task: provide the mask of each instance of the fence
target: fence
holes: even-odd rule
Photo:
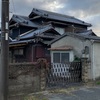
[[[64,86],[64,87],[70,83],[81,82],[79,81],[87,82],[88,80],[88,69],[89,63],[88,65],[87,59],[83,59],[82,62],[70,62],[65,64],[57,63],[53,63],[49,68],[46,60],[42,59],[40,60],[39,60],[35,63],[20,63],[10,64],[9,69],[9,95],[24,94],[39,91],[46,89],[46,85],[47,87],[60,86]],[[9,100],[13,100],[15,99],[11,99]],[[18,100],[20,100],[19,98]]]
[[[50,86],[58,86],[60,85],[63,86],[61,85],[65,86],[70,83],[80,82],[81,80],[81,71],[82,73],[81,69],[82,71],[81,67],[82,69],[81,62],[70,62],[68,63],[53,63],[51,66],[51,68],[48,73],[47,80],[47,85]]]
[[[46,69],[46,65],[45,60],[41,60],[39,61],[35,62],[37,63],[16,63],[10,64],[9,69],[9,96],[11,96],[21,94],[25,94],[34,92],[43,90],[45,87],[45,70],[43,69]]]

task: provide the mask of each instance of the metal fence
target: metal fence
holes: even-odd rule
[[[81,67],[81,62],[70,62],[66,63],[52,63],[50,69],[47,74],[47,85],[48,87],[51,86],[49,87],[54,86],[65,86],[70,83],[74,83],[82,81],[81,80],[81,71],[82,65]]]

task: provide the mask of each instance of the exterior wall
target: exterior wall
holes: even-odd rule
[[[31,45],[29,45],[27,46],[25,51],[27,52],[25,52],[26,58],[27,63],[28,62],[32,62],[33,58],[31,57],[34,55],[32,51],[32,49],[33,49]]]
[[[64,45],[68,45],[73,47],[74,55],[75,55],[80,58],[81,56],[82,58],[82,51],[84,50],[85,46],[88,46],[90,51],[91,45],[90,41],[86,40],[83,40],[78,38],[67,36],[63,38],[58,41],[57,41],[51,45],[51,48],[56,47],[58,47]],[[89,59],[91,57],[91,53],[90,55]]]
[[[98,43],[94,42],[93,45],[93,63],[92,61],[93,65],[93,78],[95,81],[96,78],[100,78],[100,43]]]
[[[45,73],[47,66],[48,68],[47,63],[45,59],[39,59],[37,62],[33,63],[15,63],[11,64],[10,62],[9,69],[9,88],[8,86],[9,90],[9,94],[8,95],[12,97],[13,95],[24,94],[28,94],[34,92],[40,91],[45,89],[46,85],[46,73]]]
[[[88,60],[88,69],[87,67],[88,71],[88,77],[89,79],[93,79],[94,75],[93,77],[94,72],[93,74],[94,67],[92,61],[93,63],[93,58],[94,60],[92,53],[93,55],[92,50],[93,52],[92,47],[91,41],[87,40],[83,40],[78,38],[67,36],[57,41],[51,45],[51,48],[56,47],[58,47],[64,45],[68,45],[73,47],[73,51],[74,55],[75,56],[80,58],[88,58],[87,60]],[[88,46],[89,48],[89,52],[88,57],[87,56],[86,54],[84,57],[83,56],[82,52],[83,52],[85,48],[85,46]]]
[[[65,29],[65,32],[80,32],[84,30],[86,30],[86,28],[83,28],[79,26],[75,27],[69,26]]]

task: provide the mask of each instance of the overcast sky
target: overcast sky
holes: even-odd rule
[[[100,35],[100,0],[10,0],[10,16],[14,15],[12,14],[24,15],[26,16],[30,14],[33,8],[37,8],[46,10],[55,12],[64,14],[76,17],[77,18],[84,20],[84,21],[92,24],[91,30],[92,29],[96,34]],[[0,8],[0,18],[1,16],[1,7]],[[1,6],[1,1],[0,0],[0,4]]]

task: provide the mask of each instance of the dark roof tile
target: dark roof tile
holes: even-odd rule
[[[89,26],[90,28],[91,24],[87,23],[72,16],[71,16],[60,14],[53,12],[42,10],[33,8],[32,12],[31,12],[29,16],[30,18],[32,14],[37,14],[37,16],[41,16],[45,18],[56,20],[66,22],[74,23],[82,25]]]
[[[32,23],[34,22],[30,21],[28,17],[19,15],[12,15],[14,16],[10,19],[21,25],[32,27],[36,27],[36,28],[40,26],[36,23]]]
[[[38,29],[34,31],[34,30],[28,32],[20,35],[19,38],[22,39],[30,38],[34,36],[44,37],[53,38],[55,37],[53,36],[46,36],[41,34],[51,29],[53,30],[55,29],[51,26],[53,25],[47,25],[42,27],[41,27]],[[59,34],[56,30],[55,31]]]
[[[50,45],[57,41],[66,36],[76,37],[81,39],[85,39],[97,41],[100,41],[100,37],[96,36],[88,35],[93,31],[89,30],[91,31],[87,30],[86,32],[80,33],[76,34],[78,33],[70,33],[66,32],[66,33],[58,37],[51,41],[48,45]],[[89,33],[88,34],[88,32],[89,32]]]

